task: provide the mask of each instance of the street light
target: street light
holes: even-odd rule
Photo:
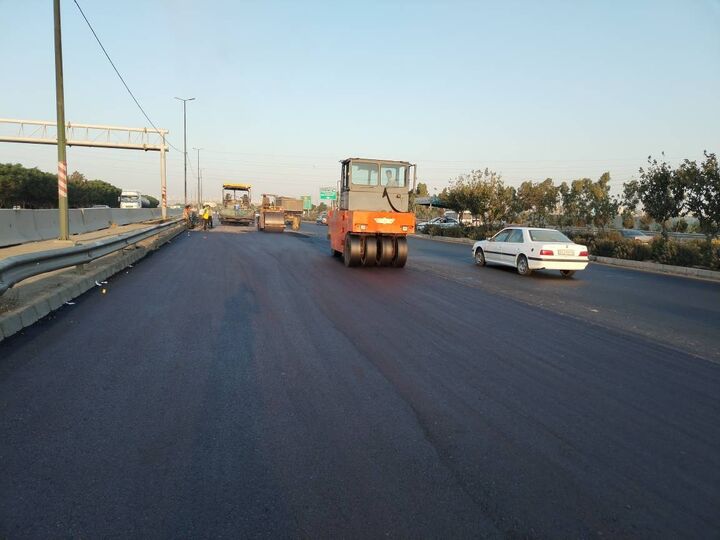
[[[187,146],[186,127],[186,102],[189,101],[195,100],[195,98],[184,98],[176,97],[174,98],[183,102],[183,115],[184,137],[184,193],[185,205],[187,205],[187,151],[186,144]]]
[[[198,186],[197,184],[198,204],[199,209],[201,205],[201,184],[200,161],[200,151],[204,148],[197,148],[193,147],[192,149],[197,151],[197,178]]]

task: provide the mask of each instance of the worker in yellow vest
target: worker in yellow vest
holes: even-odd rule
[[[206,205],[203,210],[203,230],[207,230],[210,226],[211,229],[212,225],[211,222],[212,218],[212,214],[209,206]]]

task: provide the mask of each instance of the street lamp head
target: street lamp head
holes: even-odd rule
[[[195,97],[189,98],[185,98],[175,97],[174,99],[182,101],[191,101],[196,99]]]

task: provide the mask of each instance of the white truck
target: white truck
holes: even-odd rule
[[[150,208],[150,202],[147,198],[143,197],[140,191],[134,190],[122,190],[119,200],[120,204],[120,208]]]

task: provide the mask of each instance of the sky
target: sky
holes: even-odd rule
[[[155,125],[169,130],[168,197],[173,203],[184,200],[182,104],[173,97],[196,97],[187,104],[188,197],[196,199],[198,147],[205,199],[219,198],[222,182],[251,182],[256,197],[263,192],[289,196],[310,195],[317,204],[320,187],[336,185],[340,159],[357,156],[417,162],[419,179],[438,191],[459,175],[485,167],[498,172],[510,186],[552,177],[556,183],[610,172],[616,193],[653,154],[674,163],[720,150],[720,0],[636,1],[380,1],[123,1],[77,0],[121,74]],[[46,0],[0,0],[0,118],[55,120],[55,102],[52,1]],[[61,0],[66,114],[68,122],[150,128],[103,54],[73,0]],[[159,154],[152,152],[70,147],[67,169],[158,197],[160,189]],[[0,163],[12,162],[56,173],[56,147],[0,142]]]

